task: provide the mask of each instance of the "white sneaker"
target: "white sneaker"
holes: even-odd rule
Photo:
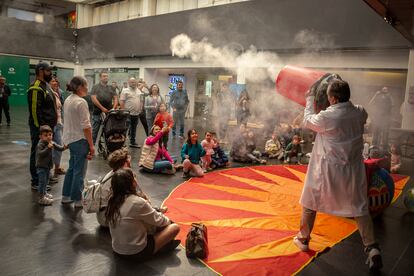
[[[293,239],[294,244],[302,251],[305,252],[309,250],[309,241],[305,239],[301,238],[298,238],[296,235]]]
[[[42,196],[39,200],[38,202],[39,204],[44,206],[48,206],[52,205],[53,201],[54,200],[46,197],[47,196]]]
[[[44,196],[50,199],[53,199],[53,195],[49,193],[46,193]]]
[[[73,203],[73,199],[72,201],[71,198],[67,196],[63,196],[61,202],[63,204],[68,204]]]
[[[375,272],[380,270],[383,267],[381,254],[379,249],[374,247],[373,247],[369,249],[368,253],[368,257],[366,261],[366,264],[369,265],[369,269],[371,272]]]
[[[82,201],[80,200],[78,200],[74,202],[74,207],[77,208],[83,208]]]

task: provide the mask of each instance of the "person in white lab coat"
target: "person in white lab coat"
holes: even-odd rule
[[[314,109],[314,95],[307,95],[303,126],[317,132],[317,134],[310,161],[300,202],[303,208],[299,234],[294,239],[294,243],[303,251],[308,251],[310,238],[317,211],[341,217],[354,217],[357,223],[368,258],[367,263],[372,271],[382,269],[382,260],[379,248],[374,237],[372,220],[369,214],[366,177],[362,154],[363,146],[363,130],[367,117],[367,113],[362,107],[353,105],[349,100],[350,96],[350,90],[347,82],[340,80],[334,80],[329,84],[327,92],[330,105],[327,109],[316,115]]]

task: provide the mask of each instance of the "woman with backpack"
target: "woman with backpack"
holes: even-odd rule
[[[131,169],[119,169],[113,175],[111,181],[112,195],[109,200],[106,212],[106,219],[108,222],[112,239],[112,247],[115,253],[122,257],[138,261],[148,260],[157,253],[169,252],[173,250],[180,244],[180,240],[174,240],[180,230],[179,226],[171,221],[168,217],[157,211],[143,198],[136,193],[138,184]]]

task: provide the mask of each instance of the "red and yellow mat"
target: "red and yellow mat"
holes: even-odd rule
[[[208,227],[209,256],[203,262],[216,272],[225,275],[290,275],[298,272],[327,247],[331,247],[350,235],[357,229],[354,220],[330,216],[323,214],[318,214],[312,236],[309,252],[302,252],[293,244],[292,239],[298,232],[301,213],[301,207],[299,201],[306,173],[307,166],[290,166],[274,165],[239,168],[224,170],[206,174],[203,178],[193,178],[178,186],[169,196],[164,203],[169,209],[167,215],[182,227],[178,237],[184,244],[191,222],[203,222]],[[395,197],[399,196],[409,177],[393,175],[396,187]]]

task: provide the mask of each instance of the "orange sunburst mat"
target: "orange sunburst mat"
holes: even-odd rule
[[[238,168],[219,171],[206,174],[203,178],[193,178],[178,186],[163,203],[169,208],[168,217],[179,224],[181,228],[178,238],[184,242],[192,222],[201,222],[208,227],[208,235],[209,257],[202,261],[215,272],[225,275],[290,275],[298,272],[323,250],[334,245],[350,235],[357,229],[354,220],[321,214],[317,215],[310,245],[310,251],[305,253],[300,251],[292,242],[292,238],[297,234],[300,222],[301,208],[299,201],[306,173],[307,166],[291,166],[275,165]],[[397,175],[393,175],[395,182],[395,197],[399,196],[409,177]]]

